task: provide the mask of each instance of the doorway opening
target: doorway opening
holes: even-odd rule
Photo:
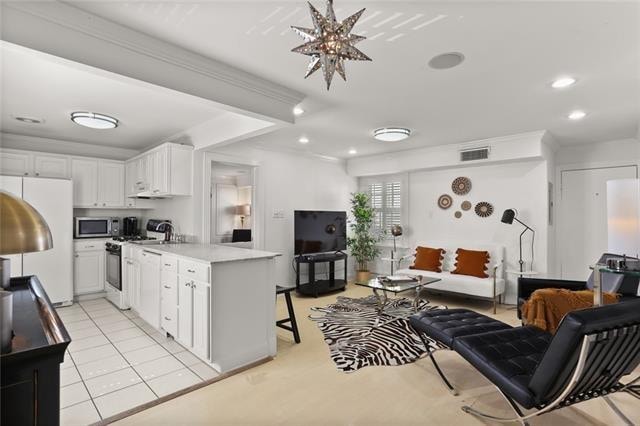
[[[214,161],[211,164],[211,191],[210,204],[211,208],[210,239],[211,243],[246,248],[254,248],[255,234],[254,218],[255,196],[255,166]]]

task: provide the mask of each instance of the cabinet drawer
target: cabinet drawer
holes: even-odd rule
[[[162,255],[162,269],[163,271],[172,272],[177,275],[177,265],[178,261],[176,257],[167,255]]]
[[[105,250],[105,241],[99,240],[95,240],[91,241],[74,241],[74,251],[84,251],[101,250]]]
[[[178,279],[176,274],[173,274],[162,271],[161,278],[161,297],[164,302],[174,305],[178,305],[178,294],[177,281]]]
[[[164,300],[161,304],[161,326],[165,331],[173,336],[177,336],[178,309],[177,305],[173,304],[167,304]]]
[[[185,277],[188,277],[198,281],[209,283],[210,281],[210,265],[180,259],[179,264],[179,274]]]

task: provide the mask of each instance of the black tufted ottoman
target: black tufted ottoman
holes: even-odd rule
[[[439,309],[437,310],[422,311],[411,316],[409,320],[411,325],[422,339],[428,354],[434,366],[446,385],[453,394],[457,396],[457,392],[447,379],[439,367],[434,357],[426,338],[434,339],[442,349],[451,349],[456,338],[512,328],[507,324],[489,317],[467,309]]]

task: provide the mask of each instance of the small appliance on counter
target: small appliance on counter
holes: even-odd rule
[[[120,235],[120,219],[116,217],[74,217],[74,239],[84,238],[114,237]]]
[[[122,220],[122,235],[126,237],[139,235],[140,231],[138,227],[138,218],[132,216],[130,217],[124,217]]]

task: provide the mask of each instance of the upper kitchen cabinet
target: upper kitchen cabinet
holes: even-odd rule
[[[193,147],[171,143],[165,143],[126,162],[126,197],[150,197],[159,198],[177,196],[187,196],[192,194],[192,186],[191,175]]]
[[[0,174],[5,175],[23,176],[57,178],[69,178],[69,159],[67,156],[14,150],[4,150],[0,152]]]
[[[124,194],[125,167],[123,162],[116,161],[76,158],[72,158],[71,163],[71,173],[74,186],[74,207],[125,207]]]

